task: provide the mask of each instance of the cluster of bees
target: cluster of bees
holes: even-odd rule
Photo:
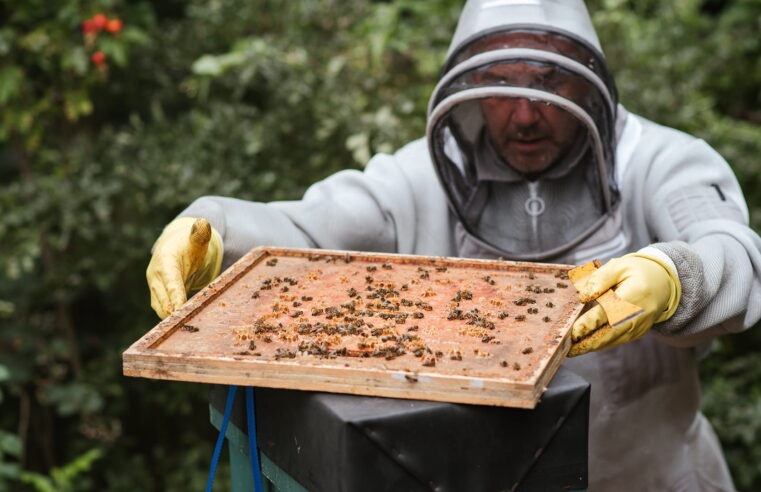
[[[259,316],[249,328],[235,332],[240,342],[248,342],[248,350],[240,354],[256,355],[257,342],[269,343],[276,339],[292,343],[290,347],[280,347],[275,350],[275,359],[291,359],[306,355],[332,359],[339,357],[376,357],[391,360],[409,353],[418,358],[424,367],[432,367],[445,357],[457,361],[462,360],[462,351],[452,349],[445,355],[443,351],[433,349],[418,335],[419,325],[411,323],[425,318],[434,308],[431,304],[421,299],[412,299],[405,297],[410,290],[410,284],[418,284],[431,278],[431,269],[418,267],[413,279],[399,286],[389,281],[378,280],[372,276],[380,270],[393,270],[392,263],[367,266],[362,289],[356,286],[345,288],[346,302],[332,305],[314,300],[312,296],[293,296],[291,290],[300,283],[293,278],[275,276],[265,279],[250,297],[259,299],[263,291],[276,291],[277,300],[272,304],[272,312]],[[469,308],[463,303],[473,300],[473,293],[465,288],[457,291],[446,305],[446,320],[465,323],[459,333],[475,337],[485,344],[501,344],[493,333],[496,327],[493,317],[503,320],[511,315],[505,309],[495,313],[482,311],[475,307]],[[514,301],[515,306],[527,308],[527,314],[539,314],[536,298],[525,296]],[[544,288],[530,284],[525,290],[531,294],[551,294],[555,288]],[[339,261],[341,257],[312,255],[307,258],[312,262],[322,260],[332,263]],[[500,366],[520,370],[520,364],[501,361]],[[497,283],[489,274],[480,278],[491,287]],[[421,293],[422,298],[437,295],[431,287]],[[526,315],[521,313],[511,316],[515,321],[525,321]],[[357,341],[355,347],[347,346],[347,337],[354,337]],[[277,257],[266,261],[266,266],[277,266]],[[448,271],[446,266],[435,266],[435,272],[442,273]],[[476,349],[476,356],[488,357],[490,353]],[[533,351],[533,347],[525,347],[520,352],[527,354]],[[564,279],[565,272],[557,271],[556,278]],[[568,287],[563,282],[557,282],[557,288]],[[293,321],[281,321],[283,315],[290,317]],[[347,254],[343,261],[350,263],[352,258]],[[542,320],[550,322],[550,318],[546,316]],[[550,301],[545,306],[554,307]],[[529,279],[536,277],[530,272]]]

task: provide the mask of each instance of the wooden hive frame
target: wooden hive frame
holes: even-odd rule
[[[159,323],[123,353],[124,375],[156,379],[283,388],[526,408],[533,408],[571,346],[570,327],[582,308],[566,274],[573,266],[532,263],[307,249],[260,247],[251,251],[169,317]],[[341,319],[351,319],[358,329],[345,336],[301,335],[295,327],[338,330],[350,325],[326,321],[324,311],[313,320],[300,308],[304,298],[314,314],[327,304],[336,306],[349,299]],[[318,346],[308,337],[322,337],[319,347],[332,347],[328,353],[300,351],[294,347]],[[257,332],[263,326],[271,328],[272,332]]]

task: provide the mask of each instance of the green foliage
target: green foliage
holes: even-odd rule
[[[96,448],[89,451],[76,458],[69,463],[62,467],[55,467],[51,469],[49,477],[38,473],[28,472],[22,472],[20,475],[21,482],[32,485],[37,492],[73,492],[77,490],[86,490],[88,487],[82,483],[82,475],[91,470],[93,462],[97,460],[103,456],[102,450]]]
[[[747,196],[754,230],[761,230],[761,200],[752,193],[761,186],[758,158],[761,152],[761,114],[759,110],[761,79],[761,29],[756,21],[761,15],[761,3],[740,1],[708,2],[693,0],[678,2],[633,2],[622,0],[597,0],[591,8],[597,29],[616,79],[622,103],[630,110],[662,124],[674,127],[703,138],[723,155],[732,166]],[[711,4],[718,4],[717,11],[710,11]]]
[[[121,377],[121,352],[156,322],[144,283],[149,248],[163,226],[197,196],[215,194],[265,201],[297,198],[309,184],[342,168],[363,166],[371,154],[392,150],[425,132],[425,106],[439,72],[462,2],[458,0],[177,1],[69,0],[58,2],[0,0],[0,192],[0,430],[0,491],[61,489],[118,491],[202,489],[215,437],[208,423],[206,387]],[[747,194],[755,227],[761,226],[761,197],[752,193],[761,184],[759,106],[761,43],[757,25],[761,4],[737,0],[721,2],[675,2],[600,0],[589,4],[619,85],[622,101],[630,110],[701,136],[727,156]],[[702,367],[707,390],[706,409],[722,438],[738,485],[751,490],[761,487],[759,463],[761,428],[757,331],[723,341]],[[87,39],[81,23],[98,12],[124,20],[124,30]],[[106,68],[99,68],[89,58],[97,50],[106,54]],[[225,470],[217,472],[224,490]]]
[[[0,430],[0,492],[10,490],[9,485],[14,480],[18,478],[20,474],[20,468],[17,460],[21,453],[22,447],[21,439],[14,434],[9,432]]]
[[[758,383],[761,379],[761,364],[758,360],[757,351],[749,353],[739,350],[729,350],[726,346],[705,363],[704,372],[706,381],[704,407],[722,441],[727,458],[731,465],[736,484],[742,490],[756,490],[759,483],[759,463],[761,463],[761,448],[758,444],[761,440],[761,388]],[[758,337],[752,342],[758,348]],[[747,339],[748,335],[744,334],[741,338]]]
[[[98,12],[118,12],[126,9],[122,2],[112,1],[84,2],[77,0],[68,0],[61,2],[27,2],[21,7],[6,0],[0,3],[0,9],[6,20],[0,30],[0,56],[4,57],[0,72],[0,103],[3,107],[0,129],[0,139],[19,138],[27,149],[37,149],[47,134],[64,124],[73,123],[93,112],[92,93],[107,77],[107,64],[99,70],[89,61],[92,53],[102,51],[115,68],[125,68],[130,49],[146,41],[144,30],[134,26],[149,24],[147,18],[136,16],[129,16],[136,21],[134,25],[128,22],[127,27],[117,34],[104,31],[88,37],[80,28],[81,24],[96,8]],[[130,13],[139,14],[138,9],[130,9]],[[38,83],[26,83],[32,78]]]

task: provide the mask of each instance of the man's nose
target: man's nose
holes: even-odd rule
[[[535,123],[540,117],[539,109],[536,103],[531,102],[526,99],[515,99],[513,104],[512,121],[513,123],[520,126],[529,126]]]

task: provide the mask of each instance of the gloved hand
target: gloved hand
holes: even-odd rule
[[[650,255],[641,251],[613,259],[575,284],[578,291],[581,302],[590,302],[612,287],[618,297],[644,309],[644,313],[633,319],[612,328],[607,322],[607,316],[600,305],[596,305],[577,319],[572,328],[572,346],[568,356],[572,357],[595,351],[613,347],[635,340],[645,335],[654,324],[669,319],[677,309],[681,296],[681,284],[672,263],[654,254]]]
[[[168,224],[154,245],[152,257],[145,274],[151,294],[151,305],[161,319],[165,318],[173,311],[185,303],[187,299],[187,291],[201,289],[220,274],[223,251],[221,238],[206,219],[200,218],[183,217],[175,220]]]

